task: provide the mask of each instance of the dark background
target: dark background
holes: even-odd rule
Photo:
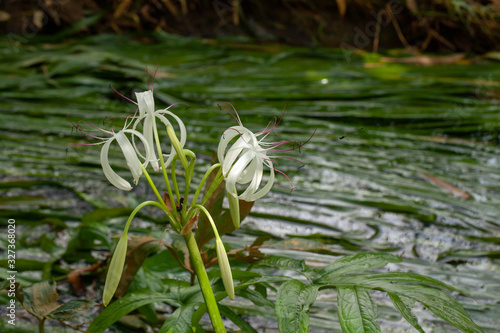
[[[147,0],[103,1],[81,0],[45,0],[29,1],[0,1],[0,33],[16,34],[21,40],[35,34],[57,34],[72,26],[80,34],[95,34],[107,32],[121,33],[159,31],[188,36],[207,38],[235,36],[247,36],[262,42],[277,42],[305,46],[340,46],[376,51],[380,48],[405,48],[414,52],[464,52],[482,53],[500,48],[500,0],[477,1],[467,0],[418,1],[414,0],[396,1],[337,0],[330,1],[272,0],[268,1],[228,0]]]

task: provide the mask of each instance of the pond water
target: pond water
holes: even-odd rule
[[[322,266],[338,256],[360,252],[388,252],[403,256],[405,262],[385,269],[421,273],[454,285],[470,296],[454,295],[485,332],[497,332],[500,325],[500,146],[500,67],[498,62],[477,58],[450,65],[426,66],[387,62],[379,56],[346,54],[342,50],[296,48],[277,45],[254,45],[241,40],[194,40],[162,35],[137,41],[133,37],[104,35],[84,39],[59,42],[33,40],[23,46],[1,42],[0,84],[1,142],[0,169],[1,213],[4,218],[14,218],[23,230],[43,232],[46,218],[58,219],[75,227],[83,215],[98,208],[132,207],[151,194],[143,181],[130,193],[122,193],[105,181],[99,162],[99,147],[67,145],[71,143],[91,143],[84,136],[72,129],[67,117],[102,125],[104,120],[133,113],[134,107],[114,94],[110,84],[127,96],[147,88],[146,65],[152,73],[158,65],[154,88],[157,108],[163,108],[175,102],[187,102],[191,108],[176,107],[188,129],[188,147],[198,155],[197,179],[201,178],[224,130],[236,122],[217,106],[218,102],[230,102],[236,107],[245,126],[257,132],[287,109],[274,140],[296,140],[304,142],[314,133],[312,139],[292,156],[304,162],[305,167],[291,160],[280,160],[279,168],[289,176],[295,187],[291,194],[288,179],[279,176],[271,193],[257,202],[240,230],[224,238],[229,245],[251,243],[257,234],[275,236],[263,251],[305,259],[309,265]],[[335,310],[327,301],[336,295],[323,293],[311,311],[311,333],[339,327]],[[382,332],[411,332],[384,296],[377,294]],[[454,328],[418,307],[416,312],[426,332],[450,332]],[[160,234],[163,228],[152,209],[137,222],[135,229],[148,228]],[[34,247],[21,250],[19,255],[48,262],[52,256]],[[131,176],[123,166],[121,152],[111,152],[111,164],[125,177]],[[109,225],[113,234],[120,234],[123,223],[122,219]],[[23,274],[28,282],[42,277],[27,269]],[[273,322],[262,331],[273,332]]]

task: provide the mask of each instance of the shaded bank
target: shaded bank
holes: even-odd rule
[[[69,27],[76,25],[71,33],[88,34],[111,32],[163,31],[179,35],[208,38],[226,36],[249,36],[261,41],[275,41],[304,46],[341,46],[375,51],[379,48],[403,47],[416,51],[444,51],[480,53],[497,49],[500,41],[500,4],[497,0],[477,1],[473,0],[441,1],[390,0],[386,1],[347,0],[325,1],[296,1],[274,0],[265,2],[229,0],[197,1],[152,0],[104,1],[33,0],[29,1],[10,1],[0,2],[0,30],[20,42],[37,34],[56,34]]]

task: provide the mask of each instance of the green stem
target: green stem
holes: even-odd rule
[[[170,184],[162,152],[159,137],[157,128],[155,122],[153,122],[153,131],[156,145],[158,153],[165,182],[167,188],[167,192],[170,198],[171,204],[171,206],[173,210],[174,217],[175,217],[177,213],[175,209],[174,208],[176,207],[175,202]]]
[[[44,327],[45,318],[41,318],[43,319],[39,319],[39,333],[43,333],[45,332]]]
[[[133,210],[128,219],[126,223],[126,225],[124,229],[124,233],[128,233],[128,230],[131,223],[136,214],[140,211],[139,210],[148,205],[153,205],[163,210],[171,222],[173,220],[173,216],[169,213],[167,208],[165,204],[161,204],[157,202],[153,201],[145,201],[140,204]]]
[[[206,172],[201,181],[196,191],[192,201],[192,205],[195,205],[199,195],[202,189],[204,184],[213,170],[217,169],[215,168],[219,168],[222,166],[218,163],[213,165],[206,171]]]
[[[156,195],[159,202],[164,202],[162,197],[159,193],[151,178],[149,174],[142,164],[141,165],[141,166],[143,173],[148,181],[155,194]]]
[[[150,185],[158,199],[159,203],[156,205],[164,211],[169,219],[171,224],[174,229],[174,230],[179,231],[180,229],[179,223],[176,221],[175,217],[170,214],[166,205],[153,182],[147,171],[141,163],[141,166],[142,170]],[[173,209],[173,210],[175,215],[175,209]],[[172,206],[175,207],[175,204]],[[148,203],[151,204],[153,203]],[[143,207],[142,205],[141,208]]]
[[[190,252],[191,262],[196,272],[201,290],[203,294],[210,318],[215,332],[218,333],[225,333],[226,331],[223,324],[214,294],[211,287],[208,276],[195,239],[193,234],[190,231],[188,234],[183,236]]]

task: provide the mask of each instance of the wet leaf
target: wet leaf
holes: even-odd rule
[[[309,332],[309,309],[316,298],[318,287],[304,284],[298,280],[293,279],[282,284],[278,290],[275,311],[278,318],[278,325],[280,332]]]
[[[417,330],[422,333],[425,333],[421,326],[419,325],[418,320],[411,310],[415,302],[415,300],[404,297],[400,297],[396,294],[388,292],[388,295],[396,308],[409,323]]]
[[[193,332],[192,328],[191,319],[193,315],[194,311],[195,304],[189,304],[176,309],[167,319],[162,326],[159,331],[159,333],[188,333]]]
[[[257,333],[257,331],[248,323],[241,317],[233,311],[228,307],[220,304],[218,305],[221,315],[222,315],[229,319],[245,333]]]
[[[94,302],[89,300],[70,300],[70,301],[62,305],[48,314],[47,317],[51,319],[68,321],[69,320],[74,320],[76,316],[84,312],[97,305],[98,304]]]
[[[349,333],[376,333],[381,332],[380,325],[376,322],[377,312],[377,308],[376,304],[373,300],[368,289],[356,287],[338,287],[338,315],[341,326],[344,332]]]

